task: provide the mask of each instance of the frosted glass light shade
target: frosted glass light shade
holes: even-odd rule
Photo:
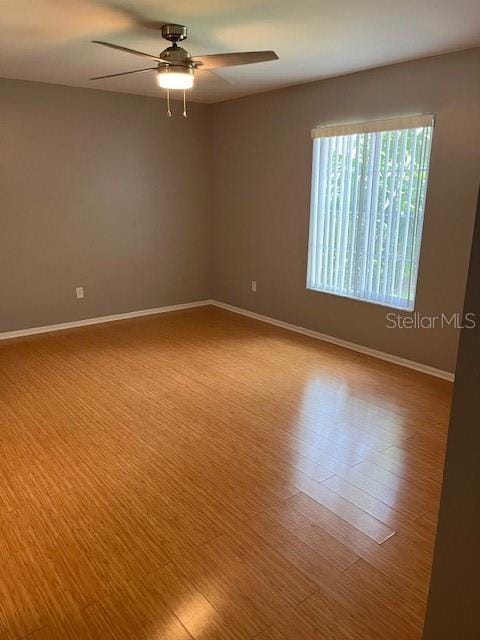
[[[175,66],[177,67],[167,67],[159,70],[157,76],[157,82],[161,88],[176,90],[189,89],[193,87],[194,81],[193,68],[185,67]]]

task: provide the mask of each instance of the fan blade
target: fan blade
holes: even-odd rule
[[[131,24],[127,26],[139,27],[159,31],[164,24],[171,22],[167,19],[162,20],[158,19],[148,19],[143,13],[130,6],[126,7],[118,8],[119,0],[95,0],[96,3],[100,2],[102,6],[106,6],[110,9],[116,11],[121,11],[122,15],[127,16]],[[61,4],[65,2],[65,0],[36,0],[37,2],[42,1],[56,2]],[[69,0],[69,2],[79,2],[80,0]],[[91,2],[94,0],[81,0],[83,2]]]
[[[195,56],[189,59],[190,62],[201,65],[201,69],[207,69],[240,65],[276,60],[279,58],[274,51],[257,51],[255,52],[243,52],[219,54],[215,54],[200,56]]]
[[[121,46],[97,40],[93,40],[92,42],[117,50],[125,52],[152,59],[158,62],[167,63],[169,61],[163,60],[157,56],[135,50]]]
[[[18,0],[14,2],[8,2],[0,1],[1,13],[2,45],[7,45],[9,52],[15,54],[15,50],[10,51],[10,47],[18,46],[18,53],[22,52],[25,45],[34,46],[55,42],[59,44],[77,39],[82,40],[100,37],[106,33],[122,32],[135,28],[136,22],[126,10],[109,1],[103,0],[38,0]]]
[[[150,68],[140,69],[131,71],[118,73],[107,75],[95,77],[90,78],[90,80],[98,80],[102,79],[115,77],[138,73],[142,73],[147,71],[156,70],[158,69],[156,67],[152,67]]]

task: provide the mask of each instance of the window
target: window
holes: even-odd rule
[[[433,116],[429,115],[314,129],[311,208],[307,284],[307,288],[408,310],[414,307],[424,209],[433,126]]]

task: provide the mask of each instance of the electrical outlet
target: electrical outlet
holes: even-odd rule
[[[84,288],[82,287],[76,287],[76,298],[79,299],[84,299]]]
[[[254,280],[252,280],[251,283],[251,290],[252,292],[256,292],[257,290],[257,282]]]

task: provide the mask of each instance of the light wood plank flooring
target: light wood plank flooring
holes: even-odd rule
[[[0,344],[0,640],[114,639],[199,640],[405,640],[420,639],[432,555],[451,391],[451,384],[213,308],[200,309],[28,338]]]

